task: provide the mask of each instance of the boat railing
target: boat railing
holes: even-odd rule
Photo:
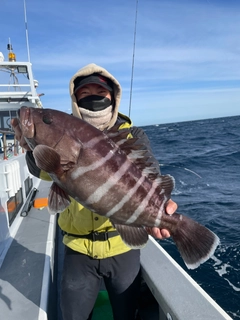
[[[4,164],[3,168],[2,166],[0,172],[1,190],[7,193],[9,199],[17,194],[18,191],[21,187],[21,180],[19,162],[15,160],[13,161],[4,163]]]
[[[36,89],[38,85],[38,81],[33,78],[32,69],[31,63],[27,62],[1,62],[0,65],[0,110],[14,110],[19,109],[22,105],[26,104],[27,106],[40,107],[41,109],[42,105],[40,99],[40,95],[38,94]]]
[[[199,319],[224,320],[233,320],[201,287],[200,287],[151,236],[147,244],[141,251],[141,265],[143,277],[159,305],[159,319],[175,320],[180,319],[188,320]]]
[[[18,154],[23,153],[25,152],[23,148],[20,146],[18,141],[15,136],[15,133],[10,131],[7,131],[7,132],[0,129],[0,160],[8,160],[10,157],[20,155]],[[7,138],[11,135],[11,139]]]
[[[33,97],[39,99],[38,95],[33,95],[33,94],[30,90],[29,86],[30,85],[21,85],[21,90],[15,91],[9,90],[5,91],[1,90],[6,87],[10,88],[9,87],[9,85],[1,85],[0,83],[0,97],[5,97],[5,96],[9,97],[10,96],[26,96]],[[26,87],[29,89],[28,91],[22,91],[22,87],[23,88]],[[19,87],[19,85],[13,85],[15,88]]]
[[[6,160],[13,156],[15,156],[24,151],[16,140],[10,121],[18,116],[18,110],[23,106],[38,108],[42,108],[42,104],[40,98],[41,94],[37,94],[38,81],[33,78],[32,68],[32,64],[29,62],[1,61],[0,64],[0,160]]]

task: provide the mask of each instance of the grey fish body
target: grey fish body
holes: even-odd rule
[[[20,124],[26,140],[33,150],[34,157],[39,168],[49,173],[54,182],[49,198],[49,205],[50,211],[57,212],[62,211],[69,203],[68,194],[86,207],[99,214],[108,217],[117,229],[125,243],[134,248],[139,248],[147,242],[148,236],[144,227],[158,227],[168,229],[177,245],[184,260],[189,268],[194,268],[209,258],[213,253],[219,241],[216,235],[209,230],[190,219],[178,214],[170,216],[165,213],[165,207],[174,186],[174,179],[168,175],[162,176],[152,173],[150,168],[144,166],[144,153],[140,146],[133,144],[126,139],[129,132],[122,133],[114,129],[110,134],[111,138],[82,120],[56,110],[46,109],[34,109],[23,107],[20,112]],[[186,242],[191,249],[186,248]]]

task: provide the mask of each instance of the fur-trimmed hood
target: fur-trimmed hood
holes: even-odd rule
[[[79,110],[74,92],[74,80],[79,77],[86,76],[88,76],[94,73],[98,73],[105,77],[109,79],[113,82],[113,87],[114,107],[113,114],[112,118],[109,123],[108,128],[111,128],[115,123],[117,119],[118,115],[118,111],[120,103],[121,97],[121,87],[118,81],[105,69],[93,63],[92,63],[77,71],[73,77],[71,78],[69,87],[71,100],[72,100],[72,111],[73,115],[79,118],[83,118]]]

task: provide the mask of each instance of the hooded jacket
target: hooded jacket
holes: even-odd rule
[[[109,219],[103,216],[97,214],[84,207],[73,199],[71,199],[71,204],[59,215],[58,224],[65,234],[63,240],[65,245],[76,251],[90,256],[96,259],[101,259],[124,253],[131,249],[127,246],[126,246],[119,235],[110,238],[104,241],[93,241],[89,239],[80,237],[96,231],[99,233],[116,231]],[[132,126],[132,122],[127,116],[123,115],[118,112],[121,96],[121,87],[118,81],[107,71],[103,68],[94,64],[90,64],[79,70],[71,79],[69,87],[72,106],[72,111],[73,115],[79,118],[83,118],[78,106],[74,92],[74,80],[79,77],[90,75],[94,73],[98,73],[112,81],[113,85],[113,94],[114,102],[112,116],[106,128],[109,129],[117,123],[119,123],[119,129],[131,128],[131,134],[128,138],[137,137],[141,140],[145,150],[155,171],[159,173],[159,165],[157,160],[153,157],[148,138],[142,129]],[[44,180],[50,180],[48,174],[40,170],[36,165],[31,152],[27,152],[27,156],[26,156],[29,169],[32,174]]]
[[[119,83],[108,71],[101,67],[96,65],[97,64],[92,63],[84,67],[77,71],[75,75],[71,78],[69,87],[70,95],[72,102],[72,111],[73,115],[79,118],[83,118],[78,107],[76,97],[74,93],[74,80],[79,77],[89,76],[90,75],[94,73],[97,73],[109,79],[110,79],[113,84],[113,91],[114,105],[113,114],[111,119],[107,127],[108,129],[112,127],[116,122],[118,115],[118,111],[120,103],[121,97],[121,87]]]

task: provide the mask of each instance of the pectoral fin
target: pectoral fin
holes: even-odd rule
[[[37,166],[42,170],[48,173],[60,174],[60,176],[63,172],[60,161],[60,155],[53,149],[47,146],[43,145],[38,145],[34,148],[33,153],[33,155],[35,159],[36,163]]]
[[[67,208],[70,204],[71,201],[67,193],[63,190],[55,183],[53,183],[50,189],[50,191],[48,197],[48,209],[51,214],[55,214],[61,212]]]

